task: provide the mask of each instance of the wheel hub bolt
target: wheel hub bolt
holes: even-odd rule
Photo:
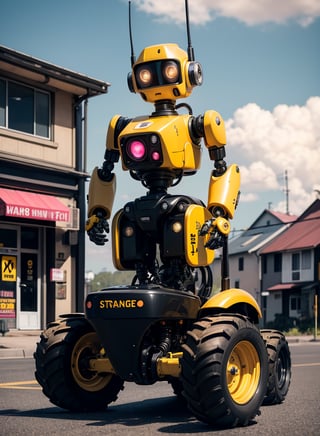
[[[232,375],[236,375],[238,373],[238,369],[237,368],[233,366],[230,370],[230,374]]]

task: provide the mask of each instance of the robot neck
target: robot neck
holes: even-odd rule
[[[171,115],[175,115],[177,114],[176,107],[176,101],[174,100],[160,100],[154,103],[155,110],[152,114],[152,116],[160,116]]]
[[[175,179],[179,178],[179,174],[175,171],[167,169],[160,169],[156,171],[150,171],[138,172],[138,178],[142,181],[144,186],[148,188],[150,194],[166,194],[168,188],[172,186]]]

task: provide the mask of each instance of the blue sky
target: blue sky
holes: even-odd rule
[[[242,176],[241,201],[232,224],[235,229],[247,228],[269,204],[275,210],[285,212],[284,171],[288,172],[289,188],[289,208],[291,213],[301,214],[316,197],[314,190],[320,186],[320,59],[319,52],[320,30],[320,2],[316,0],[258,0],[189,0],[192,41],[196,58],[203,66],[204,82],[187,100],[196,116],[210,109],[218,110],[225,120],[227,128],[227,162],[240,164]],[[111,83],[108,94],[89,100],[88,172],[103,161],[106,130],[110,118],[116,113],[131,117],[152,112],[153,106],[142,101],[140,97],[129,92],[126,79],[130,68],[130,51],[128,33],[128,6],[126,0],[24,0],[1,0],[0,29],[0,44],[58,65]],[[145,46],[173,41],[185,50],[187,46],[185,27],[184,0],[132,0],[132,15],[134,44],[136,56]],[[201,168],[198,174],[183,181],[175,191],[196,196],[206,201],[208,184],[212,164],[204,147]],[[145,189],[120,170],[120,164],[117,170],[118,188],[114,212],[130,199],[144,194]],[[88,241],[87,256],[87,268],[96,272],[105,267],[110,271],[110,246],[99,249]]]

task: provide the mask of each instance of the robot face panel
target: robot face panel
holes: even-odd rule
[[[159,45],[151,46],[144,49],[137,60],[134,64],[132,73],[129,73],[128,80],[129,89],[133,92],[140,93],[143,99],[149,102],[156,102],[162,100],[175,100],[179,98],[184,98],[190,95],[194,86],[202,85],[202,70],[199,62],[189,61],[187,53],[175,44]]]
[[[121,141],[121,151],[123,159],[123,162],[127,168],[136,170],[143,169],[148,169],[160,167],[163,162],[163,158],[160,137],[155,133],[144,133],[144,134],[132,136],[124,136]]]
[[[166,60],[156,61],[145,63],[138,65],[134,68],[134,74],[136,82],[138,89],[142,89],[159,86],[163,86],[173,84],[178,84],[182,82],[180,64],[177,60],[172,59]]]

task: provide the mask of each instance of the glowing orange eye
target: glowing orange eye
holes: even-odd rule
[[[173,61],[167,61],[169,62],[165,62],[162,68],[162,71],[165,81],[169,83],[174,83],[178,81],[179,75],[179,69],[177,63]]]
[[[148,86],[152,83],[153,77],[152,73],[150,69],[144,67],[144,68],[139,69],[137,73],[137,79],[140,85],[141,86],[146,87],[144,86]]]

